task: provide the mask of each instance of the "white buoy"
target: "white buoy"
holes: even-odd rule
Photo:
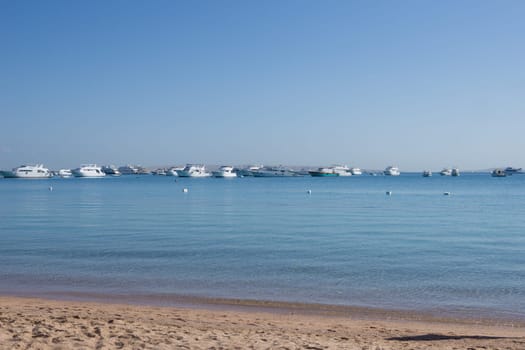
[[[443,195],[448,196],[452,193],[449,192],[444,192]]]
[[[313,192],[311,190],[307,190],[307,194],[311,194]]]
[[[187,187],[186,189],[185,187],[182,191],[184,192],[182,193],[187,193],[188,191]]]
[[[47,189],[49,189],[49,191],[53,191],[53,187],[51,186]]]
[[[386,191],[386,195],[391,196],[392,195],[392,191]]]

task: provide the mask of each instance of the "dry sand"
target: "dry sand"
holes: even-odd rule
[[[329,315],[298,314],[285,311],[278,312],[261,310],[226,310],[191,308],[157,307],[84,302],[78,302],[8,297],[0,297],[0,349],[357,349],[361,350],[400,349],[525,349],[525,330],[522,326],[497,326],[449,322],[373,320],[350,316],[345,317]]]

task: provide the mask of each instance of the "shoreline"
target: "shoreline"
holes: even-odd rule
[[[0,293],[0,298],[36,299],[61,302],[96,303],[111,305],[125,305],[143,307],[153,307],[246,312],[266,312],[274,314],[296,314],[308,316],[343,317],[350,317],[354,319],[377,321],[382,320],[451,323],[456,324],[498,326],[525,328],[525,318],[518,316],[511,317],[508,313],[496,312],[473,310],[434,309],[418,310],[386,308],[351,305],[325,304],[317,303],[246,299],[192,296],[172,294],[109,294],[82,292],[41,292],[39,293]]]
[[[125,302],[106,302],[72,301],[6,296],[0,296],[0,349],[34,348],[45,349],[91,348],[202,349],[266,349],[270,348],[307,349],[412,349],[443,349],[477,347],[488,349],[525,349],[524,325],[490,325],[449,320],[413,319],[394,319],[386,315],[374,314],[372,318],[366,318],[360,313],[335,314],[331,313],[310,313],[300,308],[292,310],[258,305],[249,309],[219,309],[212,307],[185,307],[133,305]]]

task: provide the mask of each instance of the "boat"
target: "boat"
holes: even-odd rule
[[[253,171],[253,176],[258,177],[285,177],[302,176],[291,169],[280,166],[276,167],[264,167],[256,171]]]
[[[177,172],[182,170],[185,168],[183,167],[170,167],[166,172],[166,176],[179,176]]]
[[[101,170],[107,175],[112,176],[120,176],[121,174],[121,173],[117,168],[116,166],[112,165],[105,165],[107,166],[102,166]]]
[[[505,177],[507,176],[507,172],[505,170],[501,169],[497,168],[499,169],[494,169],[491,174],[492,177]]]
[[[103,177],[107,175],[103,172],[101,167],[96,165],[97,164],[84,164],[77,168],[72,170],[73,175],[76,177],[90,177],[88,178]]]
[[[334,169],[332,168],[325,168],[321,167],[316,170],[307,172],[313,177],[331,177],[340,176],[332,170]]]
[[[150,175],[153,173],[147,169],[141,166],[137,166],[138,171],[137,172],[138,175]]]
[[[359,168],[350,168],[350,171],[352,175],[362,175],[362,170]]]
[[[522,173],[522,168],[518,168],[508,167],[504,170],[507,175],[520,174]]]
[[[432,176],[432,172],[429,170],[424,170],[422,174],[423,177],[430,177]]]
[[[460,172],[458,168],[453,168],[451,172],[451,176],[460,176]]]
[[[200,164],[188,164],[181,170],[177,170],[177,173],[179,177],[210,177],[212,173],[206,172],[205,166]]]
[[[452,174],[452,169],[447,168],[443,168],[440,172],[440,175],[443,176],[451,176]]]
[[[1,175],[6,178],[30,178],[34,179],[43,178],[49,178],[53,176],[50,170],[44,167],[43,164],[39,164],[35,165],[22,165],[16,168],[14,168],[10,171],[0,171]]]
[[[341,165],[333,165],[335,166],[327,167],[322,167],[312,171],[308,171],[308,175],[309,174],[314,177],[323,177],[344,176],[351,176],[352,174],[347,166]]]
[[[221,166],[217,171],[213,171],[212,174],[214,177],[221,178],[230,178],[237,177],[236,171],[235,173],[234,170],[233,166]]]
[[[163,168],[159,168],[154,170],[150,173],[153,175],[162,176],[166,176],[167,174],[167,170]]]
[[[127,164],[129,165],[122,166],[118,168],[119,172],[123,175],[146,175],[151,173],[146,169],[140,166],[132,165]]]
[[[351,176],[353,175],[349,168],[345,165],[336,165],[332,167],[334,173],[338,175],[339,176]]]
[[[237,171],[237,175],[240,177],[249,176],[253,176],[253,172],[256,171],[257,171],[264,167],[261,165],[253,165],[248,167],[240,169]]]
[[[400,171],[399,171],[398,167],[394,166],[388,166],[384,171],[384,175],[391,176],[398,176],[400,175]]]
[[[68,178],[73,176],[72,171],[69,169],[60,169],[58,172],[58,176],[60,176],[62,178]]]
[[[118,171],[123,175],[133,175],[138,174],[138,169],[136,166],[127,164],[129,165],[121,166],[118,169]]]
[[[295,170],[295,173],[301,176],[305,176],[309,175],[309,170],[304,168],[303,168],[299,170]]]

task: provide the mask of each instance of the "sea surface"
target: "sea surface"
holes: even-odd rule
[[[525,319],[525,174],[493,179],[489,174],[464,173],[459,177],[423,177],[419,174],[406,174],[396,177],[366,175],[334,178],[287,178],[187,179],[158,176],[123,176],[118,178],[25,180],[0,178],[0,293],[15,295],[99,295],[160,298],[179,296],[301,302],[415,311],[448,312],[476,317],[486,315],[504,318]]]

